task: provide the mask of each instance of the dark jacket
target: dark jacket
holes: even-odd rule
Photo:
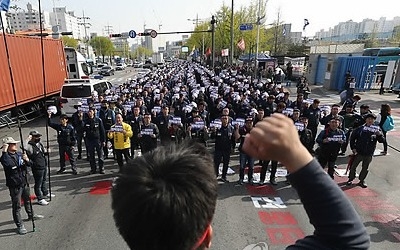
[[[41,142],[37,143],[33,142],[34,141],[29,141],[27,144],[26,148],[26,152],[29,158],[31,167],[33,171],[38,170],[42,170],[46,169],[47,165],[46,153],[45,152],[43,144]]]
[[[50,119],[48,119],[48,124],[49,126],[57,131],[57,141],[60,146],[75,146],[76,142],[75,130],[73,126],[69,124],[65,125],[67,126],[63,126],[60,124],[52,123]]]
[[[105,142],[105,130],[102,122],[100,118],[95,117],[92,119],[89,118],[84,121],[84,129],[85,135],[87,140],[97,140],[102,143]]]
[[[225,127],[221,126],[223,127],[217,129],[212,133],[212,137],[215,138],[215,150],[224,151],[231,151],[232,147],[232,142],[235,140],[234,135],[234,127],[229,124]]]
[[[381,132],[378,136],[372,131],[370,131],[370,126],[364,125],[362,125],[352,132],[350,139],[350,146],[351,150],[356,149],[358,154],[366,156],[373,156],[374,152],[375,151],[377,142],[384,143],[385,139],[380,128],[376,126],[375,127]]]
[[[30,164],[23,161],[22,157],[22,153],[18,152],[15,153],[3,152],[0,161],[3,166],[6,178],[6,186],[10,188],[21,187],[25,185],[26,183],[27,166]]]
[[[140,130],[141,135],[140,142],[141,148],[145,151],[149,151],[155,149],[157,146],[157,139],[159,136],[159,131],[157,125],[153,123],[151,123],[147,125],[141,125]],[[155,138],[151,137],[150,133],[156,135],[156,137]]]
[[[133,113],[131,112],[127,117],[126,122],[131,126],[133,133],[133,139],[137,139],[140,132],[140,127],[143,123],[143,118],[140,114],[138,117],[134,117]]]
[[[99,118],[102,120],[104,129],[108,131],[115,122],[115,113],[113,110],[109,109],[100,109],[99,114]]]
[[[316,142],[320,145],[321,153],[319,154],[333,154],[337,156],[338,153],[340,149],[342,143],[346,141],[346,137],[344,131],[340,129],[332,130],[330,128],[326,128],[320,132],[317,138],[316,137]],[[323,140],[327,138],[330,140],[329,141],[324,143]]]

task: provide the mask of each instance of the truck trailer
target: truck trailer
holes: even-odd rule
[[[88,78],[78,52],[69,48],[64,49],[63,41],[50,38],[43,38],[44,63],[42,63],[42,46],[40,37],[26,36],[6,34],[0,34],[0,86],[2,93],[0,96],[0,127],[6,126],[15,123],[15,118],[17,113],[22,121],[27,121],[29,116],[38,116],[46,104],[56,104],[60,91],[65,79],[72,77],[79,78]],[[8,48],[8,54],[7,56],[6,43]],[[13,86],[15,90],[15,99],[14,97]],[[73,70],[73,74],[68,73]]]

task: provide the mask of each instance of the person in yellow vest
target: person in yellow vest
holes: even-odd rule
[[[113,139],[114,145],[114,149],[117,160],[117,162],[119,167],[119,171],[121,172],[123,168],[123,156],[128,164],[129,162],[130,157],[129,153],[131,145],[130,143],[130,139],[133,135],[133,133],[132,129],[130,125],[124,122],[121,114],[117,114],[116,117],[116,124],[112,125],[111,128],[107,134],[107,135],[109,139]]]

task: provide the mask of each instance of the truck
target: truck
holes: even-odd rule
[[[57,101],[59,97],[60,91],[65,79],[72,78],[88,78],[89,70],[83,56],[72,48],[65,48],[61,40],[49,38],[43,38],[44,63],[42,63],[42,43],[40,37],[6,34],[0,34],[0,81],[2,92],[0,96],[0,127],[8,126],[17,123],[17,115],[22,123],[29,121],[41,115],[44,108],[48,105],[54,105],[58,106]]]
[[[152,61],[153,65],[157,66],[160,67],[158,66],[162,66],[164,65],[164,61],[163,54],[161,53],[153,53],[152,57]]]

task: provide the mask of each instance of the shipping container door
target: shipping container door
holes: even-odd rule
[[[323,85],[324,83],[325,75],[327,67],[328,61],[327,57],[325,57],[319,56],[317,61],[317,65],[315,78],[314,83],[317,85]]]

